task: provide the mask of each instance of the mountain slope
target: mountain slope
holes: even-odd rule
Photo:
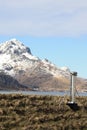
[[[24,46],[24,44],[19,41],[15,39],[11,39],[11,40],[5,42],[1,44],[0,45],[0,72],[3,72],[11,76],[17,80],[22,84],[29,87],[29,88],[43,90],[47,91],[48,90],[63,90],[68,89],[69,84],[69,80],[70,70],[66,67],[64,67],[60,68],[55,65],[48,60],[46,59],[42,60],[37,57],[32,55],[30,48]]]
[[[3,74],[5,73],[0,73],[0,90],[28,90],[28,87],[21,85],[17,80],[13,78],[9,75]]]

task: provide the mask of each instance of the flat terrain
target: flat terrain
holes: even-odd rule
[[[16,94],[2,95],[1,93],[0,98],[0,130],[87,130],[87,97],[77,97],[76,102],[77,100],[78,106],[76,107],[71,108],[66,104],[69,97],[50,96],[40,96],[28,95]]]

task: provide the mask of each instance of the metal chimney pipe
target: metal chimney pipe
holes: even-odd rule
[[[77,72],[71,72],[70,75],[71,78],[70,85],[71,83],[70,88],[70,101],[71,103],[75,103],[75,93],[76,95],[75,86],[75,77],[77,76]]]

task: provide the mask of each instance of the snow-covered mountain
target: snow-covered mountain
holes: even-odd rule
[[[46,59],[42,60],[41,60],[37,57],[32,55],[31,52],[30,48],[29,48],[25,46],[19,41],[15,39],[11,39],[11,40],[4,42],[6,43],[1,43],[0,46],[0,71],[4,71],[6,73],[12,75],[10,76],[14,76],[21,72],[23,72],[27,70],[28,69],[30,69],[30,73],[35,70],[38,66],[42,69],[41,70],[51,74],[54,76],[63,77],[61,76],[65,77],[69,75],[69,69],[66,67],[59,68],[57,67]]]
[[[37,57],[32,55],[30,48],[25,46],[24,44],[19,41],[15,39],[12,39],[10,40],[0,44],[0,72],[4,72],[4,73],[9,75],[16,79],[22,84],[28,86],[28,87],[37,88],[40,90],[56,90],[60,88],[60,89],[64,86],[65,86],[69,83],[67,79],[69,79],[70,72],[69,68],[65,67],[58,67],[52,63],[48,60],[46,59],[42,60]]]

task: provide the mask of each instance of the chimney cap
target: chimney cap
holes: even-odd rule
[[[77,72],[71,72],[71,75],[77,76]]]

